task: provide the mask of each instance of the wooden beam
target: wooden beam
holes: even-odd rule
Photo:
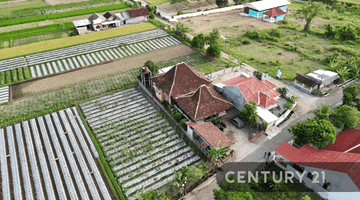
[[[90,173],[89,171],[89,175],[93,174],[94,172],[95,171],[91,171]]]
[[[56,161],[60,158],[55,158],[54,161]]]
[[[9,153],[7,156],[6,154],[6,158],[11,156],[10,155]]]
[[[69,132],[65,132],[64,135],[65,135]]]

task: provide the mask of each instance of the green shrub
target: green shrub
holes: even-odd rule
[[[191,46],[197,49],[201,49],[199,50],[203,49],[206,42],[206,38],[204,34],[200,33],[199,35],[195,36],[191,42]]]
[[[262,79],[262,72],[258,71],[254,71],[253,74],[253,76],[261,81]]]
[[[152,19],[156,18],[155,17],[154,13],[150,13],[150,14],[149,18]]]
[[[360,100],[358,98],[357,100],[356,107],[359,112],[360,110]]]
[[[311,93],[311,94],[316,95],[322,94],[320,93],[322,92],[318,89],[313,89]]]
[[[263,122],[263,126],[264,130],[266,130],[268,126],[268,125],[264,120]]]
[[[49,14],[47,16],[48,19],[56,19],[69,17],[83,15],[87,14],[91,14],[95,12],[102,12],[114,10],[129,8],[129,6],[125,4],[116,4],[114,5],[104,6],[93,8],[84,9],[80,10],[64,12],[61,13]]]
[[[285,97],[288,91],[289,90],[285,87],[281,88],[279,87],[277,88],[276,89],[277,93],[278,92]]]
[[[216,124],[222,121],[224,119],[220,117],[213,117],[215,118],[211,119],[211,122],[214,124]]]
[[[283,47],[285,50],[290,51],[294,51],[295,52],[299,50],[299,48],[298,47],[288,43],[285,43]]]
[[[178,10],[177,15],[181,15],[185,13],[180,11],[179,11]]]
[[[160,21],[155,19],[149,19],[148,21],[152,24],[158,27],[162,27],[160,28],[165,27],[167,26]]]
[[[279,60],[272,60],[269,62],[275,66],[281,66],[282,64],[283,63]]]
[[[219,44],[211,44],[210,47],[207,48],[207,52],[206,50],[207,55],[211,56],[215,58],[220,58],[221,53],[221,49]]]
[[[267,40],[275,42],[276,42],[280,41],[278,39],[274,37],[269,35],[266,31],[256,29],[252,29],[254,30],[250,30],[248,31],[243,35],[251,39],[260,41],[263,40]]]
[[[324,52],[323,48],[319,45],[317,45],[315,49],[315,52],[318,54],[323,54]]]
[[[247,44],[251,44],[251,41],[248,39],[246,39],[242,41],[242,44],[247,45]]]
[[[156,63],[151,60],[148,60],[144,65],[144,67],[148,67],[149,69],[152,73],[152,75],[156,75],[158,73],[159,67]]]
[[[285,103],[283,107],[286,109],[291,109],[293,105],[291,102],[286,102],[288,103]]]
[[[183,117],[182,114],[177,112],[176,114],[175,112],[174,118],[177,119],[175,120],[179,122]]]
[[[150,13],[155,13],[156,12],[156,8],[150,4],[147,4],[146,7]]]
[[[359,54],[358,51],[348,47],[339,45],[334,45],[327,48],[328,52],[329,51],[335,52],[333,51],[340,52],[346,53],[351,55],[356,56]]]
[[[185,119],[181,119],[180,122],[181,126],[185,129],[186,129],[187,125],[184,123],[188,121],[188,120],[184,118]]]

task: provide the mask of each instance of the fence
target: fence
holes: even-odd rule
[[[179,123],[173,119],[173,118],[168,111],[158,100],[141,82],[141,81],[138,77],[137,79],[139,87],[140,85],[141,90],[145,92],[162,110],[167,116],[177,127],[182,135],[187,137],[191,142],[191,143],[195,145],[198,150],[209,160],[211,160],[211,158],[209,156],[207,151],[205,150],[191,138],[185,133],[187,133]]]
[[[240,70],[240,66],[236,66],[238,67],[225,68],[222,70],[216,72],[210,73],[212,74],[204,75],[208,78],[214,80],[220,76],[225,74],[228,73]]]
[[[244,8],[244,5],[239,5],[235,6],[227,7],[223,8],[210,10],[206,11],[202,11],[193,13],[186,14],[175,16],[172,18],[168,16],[166,17],[169,21],[173,22],[177,22],[178,20],[176,19],[180,19],[193,17],[205,15],[209,14],[225,12],[233,10],[238,10]]]
[[[296,106],[298,102],[296,100],[295,103],[294,103],[292,108],[288,110],[280,117],[275,121],[275,126],[276,126],[286,119],[286,118],[295,107]]]

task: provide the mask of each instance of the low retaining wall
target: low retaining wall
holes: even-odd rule
[[[295,103],[294,103],[292,108],[286,111],[283,115],[278,118],[279,119],[275,121],[275,126],[276,126],[285,120],[286,118],[295,107],[296,106],[298,102],[296,100]]]
[[[227,7],[223,8],[210,10],[206,11],[202,11],[193,13],[186,14],[174,16],[173,18],[169,17],[164,17],[166,18],[170,21],[173,22],[177,22],[178,20],[176,19],[181,19],[194,17],[199,16],[210,14],[226,12],[234,10],[239,10],[244,8],[244,5],[237,5],[235,6]]]

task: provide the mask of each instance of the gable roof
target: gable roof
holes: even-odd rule
[[[264,93],[263,92],[259,92],[259,100],[260,100],[259,104],[265,108],[267,108],[273,105],[275,105],[279,103],[279,102],[270,97]]]
[[[193,125],[193,129],[198,133],[213,147],[217,147],[218,142],[220,141],[220,147],[225,146],[230,146],[234,144],[234,142],[230,139],[221,131],[211,122],[204,122],[206,123],[196,124],[198,125]]]
[[[302,148],[298,149],[289,144],[285,142],[274,150],[289,160],[300,165],[310,167],[332,171],[343,173],[346,173],[352,180],[357,187],[360,188],[360,177],[357,175],[360,174],[360,154],[339,152],[335,151],[325,150],[317,150],[313,148],[308,145],[304,145]]]
[[[236,85],[246,100],[247,102],[254,101],[259,104],[259,92],[261,92],[269,97],[269,99],[263,96],[263,100],[266,105],[270,106],[279,103],[272,98],[277,97],[281,95],[281,94],[274,90],[273,89],[273,84],[272,87],[269,83],[262,81],[261,81],[254,77],[244,78],[246,77],[239,77],[241,76],[222,82],[223,84],[227,86]]]
[[[92,22],[97,19],[101,19],[101,21],[106,21],[106,18],[103,16],[98,14],[98,13],[94,13],[87,19]]]
[[[299,82],[304,84],[310,87],[313,87],[317,85],[318,83],[310,78],[306,76],[299,73],[298,72],[294,78],[295,80],[299,81]]]
[[[349,130],[341,132],[338,136],[337,134],[336,140],[333,145],[332,143],[328,144],[326,148],[324,149],[335,151],[344,152],[348,150],[351,150],[347,152],[353,153],[357,153],[360,154],[360,146],[357,147],[358,148],[353,148],[355,147],[358,145],[360,145],[360,130],[352,129],[353,130]]]
[[[286,12],[285,12],[279,8],[277,7],[278,8],[273,8],[270,10],[262,14],[269,16],[270,17],[275,17],[277,16],[286,14]]]
[[[279,7],[291,4],[289,1],[285,0],[262,0],[264,1],[259,1],[248,3],[245,4],[244,7],[248,7],[254,9],[258,11],[264,11],[272,8]]]
[[[125,11],[128,12],[131,18],[142,16],[148,17],[149,15],[150,17],[150,14],[147,8],[136,8],[134,9],[129,10]]]
[[[221,112],[229,109],[233,107],[233,104],[224,98],[212,88],[205,85],[201,85],[192,95],[186,95],[182,96],[175,100],[179,106],[187,112],[195,121],[203,119],[212,116]]]
[[[182,62],[182,63],[177,64],[170,70],[163,74],[158,74],[157,76],[151,77],[151,80],[170,97],[179,97],[185,94],[196,91],[201,85],[211,86],[211,81],[207,79],[195,70],[186,64],[187,63]]]

